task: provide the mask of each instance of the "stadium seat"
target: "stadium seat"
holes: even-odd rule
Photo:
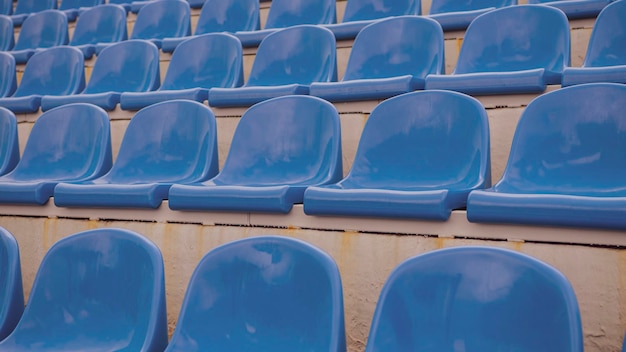
[[[567,18],[562,11],[551,7],[539,5],[518,5],[493,10],[478,17],[471,23],[466,32],[454,72],[450,75],[429,75],[426,80],[426,89],[447,89],[475,95],[534,93],[544,92],[547,85],[560,84],[563,69],[570,64],[570,28]]]
[[[9,97],[0,98],[0,106],[7,108],[15,113],[33,113],[39,110],[43,95],[66,95],[79,93],[85,86],[84,59],[81,51],[75,48],[67,46],[59,46],[40,51],[34,54],[26,65],[23,74],[21,81],[14,94]]]
[[[118,5],[122,7],[128,12],[130,11],[131,7],[132,0],[107,0],[107,3],[110,4],[114,4]]]
[[[204,256],[196,268],[189,283],[174,333],[166,352],[219,351],[317,351],[346,352],[342,287],[340,274],[336,263],[328,254],[305,242],[291,238],[276,236],[259,236],[227,243],[212,250]]]
[[[96,44],[101,43],[114,43],[126,40],[128,39],[127,33],[126,12],[123,7],[113,4],[106,4],[93,7],[82,12],[76,23],[72,38],[69,45],[77,47],[83,52],[85,59],[91,58],[95,52]]]
[[[41,106],[43,111],[59,106],[72,103],[86,103],[93,104],[108,110],[113,110],[119,102],[122,92],[136,92],[151,91],[157,89],[160,83],[159,68],[159,51],[153,43],[142,40],[128,40],[117,43],[106,48],[99,54],[93,68],[88,84],[81,94],[61,96],[44,96],[41,101]]]
[[[218,171],[217,143],[215,117],[208,107],[197,102],[178,100],[152,105],[138,112],[130,121],[123,138],[117,158],[110,171],[105,175],[96,179],[79,183],[59,183],[54,190],[54,201],[56,206],[73,207],[158,208],[163,200],[167,198],[169,188],[174,183],[186,183],[201,182],[215,176]]]
[[[239,31],[250,31],[259,30],[260,22],[259,0],[207,0],[203,6],[197,21],[194,34],[196,36],[209,33],[227,32],[232,33]],[[176,38],[163,38],[161,50],[164,52],[173,52],[178,45],[189,38],[187,37],[180,37]]]
[[[57,0],[17,0],[13,14],[10,18],[13,20],[14,26],[21,26],[27,17],[31,14],[48,10],[53,9],[57,9]]]
[[[184,99],[205,102],[208,98],[209,87],[240,87],[243,83],[243,57],[242,50],[239,40],[234,36],[224,33],[210,33],[205,35],[195,36],[178,46],[173,54],[163,83],[158,90],[147,92],[134,92],[122,93],[120,100],[120,107],[125,110],[138,110],[146,106],[163,101],[178,99]]]
[[[8,16],[12,15],[13,11],[13,0],[0,0],[0,15],[4,15]]]
[[[17,122],[15,115],[10,110],[0,107],[0,176],[6,174],[14,169],[20,159],[19,150]]]
[[[307,188],[304,194],[304,212],[309,215],[336,215],[397,218],[412,218],[444,221],[448,219],[452,210],[464,208],[468,194],[472,190],[491,186],[490,168],[489,125],[486,112],[479,101],[460,93],[448,91],[422,91],[405,94],[385,100],[373,110],[365,125],[351,171],[344,179],[335,184]]]
[[[367,25],[381,19],[394,16],[413,15],[421,15],[421,0],[348,0],[346,6],[343,18],[342,23],[333,23],[324,27],[331,29],[337,40],[354,39],[361,29]]]
[[[68,21],[75,21],[79,13],[79,10],[92,7],[99,5],[104,4],[104,0],[61,0],[61,3],[59,9],[67,15]]]
[[[444,31],[459,30],[465,30],[474,19],[480,15],[490,11],[494,9],[518,4],[518,0],[471,0],[467,1],[449,0],[433,0],[429,12],[429,16],[440,23]]]
[[[400,16],[378,21],[365,27],[358,35],[353,44],[343,80],[339,82],[313,82],[310,86],[309,94],[331,101],[347,101],[385,99],[392,96],[424,88],[424,82],[427,74],[443,74],[445,70],[443,31],[436,21],[421,16]],[[381,43],[373,46],[372,43]]]
[[[286,96],[273,99],[257,104],[246,111],[242,117],[233,136],[228,156],[220,173],[214,178],[206,182],[188,185],[173,185],[169,194],[169,207],[174,210],[215,210],[253,212],[271,212],[288,213],[294,203],[302,203],[302,198],[306,187],[337,182],[342,178],[341,142],[339,116],[333,105],[319,98],[307,96]]]
[[[24,308],[24,299],[21,270],[19,248],[16,240],[11,233],[0,226],[0,341],[6,338],[12,332],[22,315]]]
[[[16,67],[15,60],[11,55],[5,52],[0,52],[0,98],[4,98],[13,95],[17,87],[16,71]],[[0,106],[2,105],[0,102]]]
[[[156,0],[140,0],[138,1],[132,1],[130,4],[130,11],[134,13],[138,13],[140,9],[151,2]],[[198,9],[202,7],[205,2],[205,0],[186,0],[189,4],[190,8],[194,9]]]
[[[322,27],[310,25],[302,25],[287,28],[271,34],[263,40],[258,49],[255,58],[248,80],[243,87],[235,88],[211,88],[209,92],[209,105],[216,107],[235,106],[249,106],[264,100],[280,96],[298,94],[308,94],[311,82],[322,82],[337,81],[336,48],[335,39],[330,31]]]
[[[560,9],[566,14],[569,19],[590,18],[595,17],[600,13],[602,9],[615,0],[528,0],[528,4],[539,4],[551,6]]]
[[[4,15],[0,15],[0,51],[8,51],[13,49],[15,43],[14,34],[14,28],[13,23],[10,17]]]
[[[577,84],[597,82],[603,82],[626,83],[626,26],[623,25],[626,18],[626,1],[617,1],[604,8],[598,17],[593,28],[584,63],[581,68],[569,67],[565,68],[563,73],[562,86],[568,86]]]
[[[67,45],[69,41],[68,32],[68,23],[65,14],[57,10],[46,10],[31,15],[25,20],[20,30],[17,41],[12,51],[8,51],[15,59],[17,64],[22,64],[27,62],[33,54],[42,49],[62,45]]]
[[[103,228],[81,232],[61,239],[48,250],[41,263],[33,284],[23,316],[12,334],[0,344],[0,350],[13,351],[38,351],[42,352],[63,351],[163,351],[167,344],[167,325],[163,260],[161,253],[156,245],[137,233],[128,230],[112,228]]]
[[[536,225],[626,229],[626,187],[623,182],[626,177],[626,136],[624,118],[626,107],[626,85],[610,83],[596,83],[567,87],[542,95],[530,103],[523,113],[516,130],[508,162],[501,180],[490,189],[473,191],[468,198],[467,211],[468,220],[472,222],[503,223],[518,223]]]
[[[525,352],[548,351],[583,352],[583,339],[579,308],[574,290],[565,276],[554,268],[532,257],[506,249],[487,247],[466,246],[438,250],[415,256],[403,262],[393,270],[383,288],[377,303],[365,352],[398,351],[512,351]]]
[[[336,23],[336,5],[335,0],[272,0],[272,1],[267,17],[264,29],[251,31],[238,31],[234,34],[241,40],[243,47],[254,47],[260,45],[261,41],[268,35],[281,29],[299,25],[314,25]]]

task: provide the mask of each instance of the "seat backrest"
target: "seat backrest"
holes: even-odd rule
[[[541,351],[583,351],[582,330],[578,305],[574,291],[567,279],[554,268],[532,257],[513,251],[499,248],[467,246],[434,251],[413,257],[398,265],[390,275],[382,290],[373,318],[366,351],[418,351],[422,350],[439,351],[518,351],[522,352]]]
[[[228,156],[220,174],[214,179],[216,183],[238,184],[273,185],[319,184],[340,178],[342,172],[340,127],[338,114],[333,105],[321,99],[310,96],[286,96],[272,99],[256,104],[244,113],[233,136]]]
[[[70,45],[76,46],[86,44],[109,43],[122,41],[127,39],[126,12],[124,8],[118,5],[110,4],[92,7],[84,12],[78,17]]]
[[[68,31],[68,24],[66,15],[62,12],[57,10],[47,10],[30,15],[23,22],[14,50],[19,50],[39,48],[46,48],[61,45],[65,45],[69,42]]]
[[[341,278],[336,264],[330,256],[319,249],[299,240],[276,236],[259,236],[228,243],[216,248],[205,255],[195,270],[190,281],[175,331],[167,351],[204,350],[214,349],[225,351],[345,351],[345,338]]]
[[[18,15],[19,14],[26,14],[39,12],[50,9],[57,9],[57,0],[18,0],[15,6],[14,14]]]
[[[272,0],[266,21],[265,28],[284,28],[304,24],[311,24],[311,25],[336,23],[336,5],[335,0]]]
[[[357,36],[352,48],[343,80],[348,80],[392,77],[406,75],[412,75],[417,77],[424,78],[429,74],[443,74],[445,69],[443,32],[439,23],[426,17],[410,16],[401,16],[379,21],[362,29]]]
[[[225,33],[211,33],[193,37],[180,44],[173,54],[160,90],[173,90],[200,87],[204,88],[223,87],[240,87],[243,83],[243,57],[241,43],[236,37]]]
[[[393,16],[412,15],[421,15],[421,0],[348,0],[346,6],[342,21],[343,22],[347,22],[363,20],[371,20],[380,19]]]
[[[337,76],[336,63],[336,49],[335,38],[331,31],[323,27],[308,25],[290,27],[273,33],[263,39],[259,46],[246,86],[271,86],[297,83],[307,85],[313,82],[319,82],[336,81]]]
[[[13,0],[0,0],[0,14],[3,15],[12,15],[13,13]]]
[[[191,33],[190,10],[189,3],[182,0],[170,0],[166,1],[154,1],[147,4],[141,8],[137,15],[136,21],[131,34],[130,39],[160,39],[172,37],[178,37],[189,36]]]
[[[78,49],[67,46],[60,46],[51,48],[35,53],[29,60],[25,67],[21,82],[13,96],[17,97],[33,95],[68,95],[78,93],[84,89],[85,85],[84,62],[84,56]]]
[[[522,114],[516,129],[508,161],[502,179],[494,188],[508,192],[523,190],[527,193],[559,193],[598,196],[608,195],[617,196],[626,196],[626,152],[626,122],[623,115],[626,110],[626,84],[594,83],[563,88],[540,96],[531,102]]]
[[[13,333],[0,344],[0,348],[27,349],[37,343],[53,350],[95,350],[162,351],[167,343],[167,326],[165,305],[163,259],[157,246],[142,236],[129,230],[106,228],[86,231],[61,239],[48,250],[39,267],[23,317]]]
[[[17,87],[16,72],[16,67],[15,60],[12,55],[4,52],[0,52],[0,97],[7,97],[13,95]]]
[[[551,7],[540,5],[517,5],[494,10],[479,16],[469,25],[459,54],[459,58],[454,73],[459,74],[481,72],[519,71],[531,69],[544,68],[547,72],[560,75],[565,67],[570,65],[570,31],[568,19],[563,12]]]
[[[451,12],[468,11],[477,10],[487,8],[499,8],[518,4],[518,0],[467,0],[463,1],[453,0],[432,0],[431,6],[429,12],[431,14],[447,13]]]
[[[85,180],[101,176],[111,168],[111,148],[109,119],[107,113],[99,107],[93,105],[80,103],[66,105],[44,112],[36,121],[30,133],[21,159],[14,170],[3,177],[23,181],[50,180],[73,181]]]
[[[207,0],[202,7],[194,33],[195,35],[218,32],[228,32],[233,33],[239,31],[251,31],[260,29],[260,12],[258,0]]]
[[[13,22],[9,16],[0,15],[0,51],[6,51],[11,50],[14,46],[15,42],[14,37],[14,29]]]
[[[20,157],[19,152],[19,143],[16,117],[10,110],[0,107],[0,176],[12,171],[19,161]]]
[[[14,329],[22,315],[24,307],[24,300],[19,250],[18,243],[10,232],[5,229],[0,227],[0,340],[6,338]]]
[[[104,0],[62,0],[59,9],[61,10],[65,10],[78,9],[82,7],[93,7],[99,5],[104,4]]]
[[[626,26],[624,26],[624,20],[626,17],[626,2],[622,1],[616,1],[604,8],[597,18],[590,38],[586,56],[583,65],[585,67],[595,67],[621,65],[626,65]]]
[[[100,52],[94,65],[90,79],[84,93],[90,94],[108,92],[135,92],[150,91],[156,89],[160,85],[159,66],[159,53],[157,47],[153,44],[147,41],[141,40],[126,40],[107,47]]]
[[[372,112],[363,130],[352,168],[344,181],[363,187],[394,189],[417,189],[421,190],[446,188],[467,189],[483,186],[490,186],[490,158],[489,125],[487,114],[482,104],[472,97],[457,92],[433,90],[408,93],[383,101]]]

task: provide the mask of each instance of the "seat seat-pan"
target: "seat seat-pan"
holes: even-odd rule
[[[61,183],[54,189],[54,202],[56,206],[67,207],[96,207],[100,206],[107,207],[138,208],[158,208],[166,197],[171,184],[163,183],[139,184],[79,184]]]
[[[44,96],[41,100],[41,106],[43,111],[46,111],[56,107],[73,103],[87,103],[95,105],[107,110],[113,110],[119,102],[120,100],[121,93],[117,92],[104,92],[106,93],[85,94],[81,94],[62,96]]]
[[[451,90],[467,94],[506,94],[539,93],[545,91],[548,84],[556,84],[560,83],[560,79],[550,79],[548,73],[544,68],[527,70],[507,72],[483,72],[462,74],[442,75],[431,75],[427,76],[425,84],[425,90],[438,89]]]
[[[210,106],[217,107],[240,106],[250,106],[265,100],[276,97],[288,95],[307,95],[309,92],[309,85],[291,84],[288,85],[270,86],[256,86],[233,88],[210,88],[208,100]]]
[[[146,92],[130,92],[122,93],[120,99],[120,107],[124,110],[137,110],[150,105],[164,101],[178,99],[198,101],[202,103],[208,99],[209,89],[199,88],[190,88],[192,89],[172,90],[161,90]]]
[[[568,86],[587,83],[605,82],[610,83],[619,83],[626,84],[626,65],[617,65],[619,66],[596,67],[577,67],[565,68],[563,74],[562,85],[563,87]]]
[[[384,99],[401,94],[424,88],[425,80],[421,78],[409,75],[385,78],[352,80],[337,82],[315,82],[310,85],[309,90],[309,95],[316,96],[332,102],[341,101],[350,101],[369,100]]]

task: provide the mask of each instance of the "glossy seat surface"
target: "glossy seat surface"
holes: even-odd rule
[[[36,13],[51,9],[56,9],[58,4],[57,5],[57,0],[18,0],[15,5],[15,9],[11,17],[15,26],[20,26],[30,14]]]
[[[96,44],[101,43],[112,43],[127,40],[126,12],[123,7],[113,4],[107,4],[94,7],[83,12],[78,19],[76,23],[72,38],[69,45],[78,47],[83,53],[86,59],[92,57],[95,52]]]
[[[130,39],[137,39],[150,40],[160,48],[162,38],[175,37],[191,36],[190,8],[188,1],[178,0],[169,0],[167,1],[153,1],[141,8],[137,16],[135,24],[131,33]]]
[[[330,256],[316,247],[302,241],[278,236],[260,236],[228,243],[214,249],[205,255],[195,270],[189,284],[174,334],[166,352],[183,351],[187,352],[212,350],[229,351],[328,351],[337,352],[346,350],[345,341],[342,292],[340,274],[336,264]]]
[[[45,204],[52,195],[54,187],[60,182],[80,182],[98,177],[106,173],[111,168],[111,148],[109,118],[105,111],[95,106],[84,104],[74,104],[55,109],[42,114],[36,121],[30,133],[21,159],[14,170],[0,178],[0,202],[7,203]]]
[[[301,25],[287,28],[273,33],[264,39],[258,49],[247,81],[242,88],[212,88],[209,92],[209,105],[217,107],[230,106],[250,106],[256,103],[278,96],[300,94],[308,94],[311,82],[328,82],[337,80],[337,69],[336,46],[334,37],[330,31],[322,27],[309,25]]]
[[[626,107],[626,85],[607,83],[597,83],[568,87],[542,95],[530,103],[523,113],[516,130],[509,158],[502,179],[490,189],[472,192],[468,198],[467,213],[468,219],[473,222],[519,223],[541,225],[611,228],[626,229],[626,219],[623,215],[626,208],[626,187],[624,183],[626,172],[626,125],[623,118]]]
[[[7,97],[13,95],[17,87],[16,68],[15,59],[9,54],[4,52],[0,52],[0,98]]]
[[[311,215],[336,215],[447,220],[452,210],[464,208],[467,196],[471,190],[490,186],[489,126],[486,111],[476,99],[459,93],[447,91],[423,91],[404,94],[384,101],[373,110],[364,128],[352,168],[346,178],[335,184],[310,187],[304,193],[304,213]]]
[[[0,0],[0,14],[3,15],[9,16],[12,15],[13,11],[13,0]]]
[[[16,117],[10,110],[0,107],[0,175],[3,175],[13,170],[19,161],[20,157],[19,152],[19,143],[17,123]]]
[[[240,121],[234,134],[228,156],[222,170],[215,178],[199,184],[171,186],[169,197],[169,205],[171,209],[195,209],[270,212],[288,213],[294,203],[301,203],[305,187],[336,182],[341,178],[342,170],[341,143],[339,116],[333,105],[319,98],[307,96],[287,96],[272,99],[255,105],[246,111]]]
[[[0,344],[0,350],[16,351],[163,351],[167,344],[167,320],[166,316],[163,259],[157,246],[139,234],[124,229],[105,228],[81,232],[61,239],[50,248],[44,257],[37,272],[23,316],[13,333]]]
[[[12,332],[22,315],[24,308],[24,299],[21,270],[19,249],[17,241],[10,232],[5,229],[0,227],[0,341],[6,338]]]
[[[106,2],[103,0],[62,0],[59,7],[59,10],[65,13],[69,21],[75,21],[78,15],[80,10],[104,4]]]
[[[567,86],[586,83],[601,82],[626,83],[626,39],[626,27],[624,24],[624,18],[626,18],[626,2],[622,1],[617,1],[604,8],[597,18],[590,38],[585,60],[581,68],[573,67],[566,67],[563,73],[563,80],[562,85]]]
[[[167,72],[160,88],[156,91],[142,92],[130,92],[122,93],[120,100],[120,107],[125,110],[137,110],[146,106],[163,101],[178,99],[185,99],[203,102],[208,99],[209,89],[215,87],[222,87],[227,88],[240,87],[243,83],[243,55],[241,45],[238,39],[230,34],[222,33],[210,33],[191,38],[177,47],[169,63]]]
[[[449,0],[433,0],[429,12],[429,16],[439,22],[445,31],[452,30],[459,30],[466,29],[469,24],[478,16],[494,9],[518,4],[518,0],[471,0],[467,1]]]
[[[615,0],[528,0],[528,4],[541,4],[557,8],[563,11],[569,19],[589,18],[596,17],[604,7]]]
[[[132,207],[157,208],[167,196],[170,186],[174,183],[188,183],[204,181],[215,176],[218,170],[217,142],[215,118],[209,107],[196,102],[179,100],[151,105],[135,114],[126,129],[117,158],[110,171],[100,178],[80,183],[62,183],[56,186],[54,193],[54,201],[57,206],[108,207]]]
[[[376,22],[365,27],[356,38],[352,48],[344,76],[341,82],[312,82],[309,94],[331,101],[348,101],[384,99],[396,95],[424,88],[424,82],[428,74],[443,74],[445,70],[443,33],[440,26],[434,20],[417,16],[400,16]]]
[[[67,16],[58,10],[47,10],[30,15],[24,22],[21,28],[16,42],[14,48],[10,52],[19,64],[25,63],[40,49],[69,44]]]
[[[582,330],[578,305],[573,288],[565,276],[552,267],[532,257],[506,249],[468,246],[438,250],[416,256],[405,261],[393,270],[382,290],[374,315],[366,348],[366,352],[385,351],[518,351],[522,352],[549,351],[583,352]]]
[[[426,80],[426,89],[448,89],[470,94],[504,94],[537,93],[545,91],[547,85],[561,83],[561,76],[564,68],[570,64],[570,27],[566,16],[558,9],[540,5],[517,5],[494,10],[479,16],[471,23],[466,32],[460,52],[456,68],[451,75],[430,75]]]
[[[7,51],[12,50],[15,44],[14,28],[13,23],[9,16],[0,15],[0,51]]]

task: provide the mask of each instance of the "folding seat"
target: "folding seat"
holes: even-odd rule
[[[191,277],[172,339],[165,352],[184,351],[188,352],[213,350],[224,351],[323,351],[346,352],[342,287],[340,274],[335,262],[328,254],[305,242],[291,238],[276,236],[259,236],[227,243],[212,250],[203,257]]]
[[[325,26],[331,30],[335,36],[337,40],[354,39],[361,29],[367,25],[381,19],[394,16],[413,15],[421,15],[421,0],[348,0],[346,6],[342,22]]]
[[[13,23],[10,17],[4,15],[0,15],[0,51],[8,51],[13,49],[15,41],[14,38],[14,28]]]
[[[91,58],[95,52],[96,44],[101,43],[114,43],[126,40],[128,39],[127,33],[126,12],[123,7],[113,4],[99,5],[82,12],[76,23],[73,35],[69,45],[77,47],[83,52],[85,59]]]
[[[216,107],[233,106],[250,106],[258,102],[275,97],[296,94],[308,94],[310,84],[314,82],[323,82],[336,81],[337,77],[336,64],[336,49],[335,40],[331,32],[323,27],[310,25],[301,25],[287,28],[268,35],[259,46],[255,58],[248,80],[243,87],[235,88],[211,88],[209,92],[209,105]]]
[[[314,25],[336,23],[336,4],[335,0],[272,0],[271,6],[267,15],[265,26],[263,30],[245,31],[238,31],[234,33],[241,41],[244,47],[253,47],[258,46],[265,37],[281,29],[299,25]]]
[[[108,171],[111,165],[111,149],[109,119],[107,113],[98,107],[86,104],[75,104],[61,107],[42,114],[36,121],[30,134],[21,159],[14,170],[0,178],[0,202],[7,203],[45,204],[53,194],[53,190],[57,183],[65,181],[70,182],[79,182],[99,177]]]
[[[570,19],[586,18],[595,17],[600,13],[603,8],[615,0],[528,0],[528,4],[540,4],[554,7],[563,11],[567,16]]]
[[[88,84],[81,94],[58,96],[47,95],[42,98],[41,105],[43,111],[62,105],[79,102],[93,104],[108,110],[113,110],[119,102],[122,92],[134,92],[151,91],[159,87],[160,82],[159,69],[159,53],[157,48],[153,43],[143,40],[128,40],[117,43],[106,48],[99,54],[92,71]]]
[[[84,9],[104,4],[104,0],[62,0],[59,9],[67,15],[68,21],[75,21],[79,14],[80,10],[84,10]]]
[[[59,240],[48,250],[41,263],[35,278],[23,316],[12,334],[0,344],[0,350],[17,351],[163,351],[167,344],[167,327],[163,259],[157,246],[139,234],[128,230],[112,228],[102,228],[78,233]]]
[[[565,68],[563,73],[562,86],[568,86],[577,84],[597,82],[603,82],[626,83],[626,26],[624,26],[624,19],[626,19],[626,2],[622,1],[618,1],[609,5],[601,12],[596,21],[592,32],[584,63],[581,68],[569,67]]]
[[[473,190],[490,186],[489,126],[486,111],[476,99],[459,93],[447,91],[420,91],[401,95],[382,102],[373,110],[364,128],[352,168],[346,178],[335,184],[307,188],[304,194],[304,212],[309,215],[336,215],[424,219],[446,221],[453,210],[464,208],[468,194]]]
[[[502,179],[492,188],[474,191],[468,196],[467,217],[470,222],[515,223],[539,225],[626,229],[626,187],[624,181],[626,177],[626,137],[624,115],[626,108],[626,85],[610,83],[594,83],[567,87],[542,95],[530,103],[523,113],[516,129],[510,154]]]
[[[193,37],[177,47],[172,57],[163,83],[158,90],[147,92],[132,92],[122,93],[120,100],[120,107],[125,110],[138,110],[146,106],[163,101],[178,99],[194,100],[200,102],[207,101],[209,89],[213,87],[240,87],[243,83],[243,57],[242,50],[239,40],[234,36],[224,33],[211,33]]]
[[[0,341],[7,337],[14,329],[22,315],[24,308],[24,299],[18,243],[10,232],[0,226]]]
[[[13,95],[17,87],[16,71],[16,67],[15,60],[11,55],[5,52],[0,52],[0,99],[6,97]]]
[[[392,96],[424,88],[425,77],[429,74],[443,74],[445,70],[443,33],[440,26],[436,21],[421,16],[402,16],[381,20],[365,27],[358,35],[353,44],[343,80],[339,82],[311,82],[309,94],[331,101],[344,101],[386,99]]]
[[[456,68],[451,75],[429,75],[426,80],[426,89],[448,89],[470,94],[502,94],[537,93],[545,91],[547,85],[561,83],[563,69],[570,64],[570,28],[567,18],[562,11],[551,7],[538,5],[517,5],[494,10],[477,17],[467,29],[460,52]]]
[[[196,36],[208,33],[225,32],[233,33],[239,31],[250,31],[259,30],[260,22],[259,0],[207,0],[202,7],[196,26],[194,34]],[[164,52],[173,52],[178,45],[189,38],[187,37],[180,37],[176,38],[163,38],[161,50]]]
[[[131,207],[158,208],[163,200],[167,198],[168,190],[173,183],[185,183],[202,182],[217,175],[218,167],[217,144],[215,117],[207,106],[196,102],[179,100],[165,102],[153,105],[139,111],[131,120],[126,130],[117,158],[110,171],[102,177],[85,182],[59,183],[54,190],[54,205],[65,207],[106,207],[127,208]]]
[[[153,1],[157,1],[155,0],[146,0],[134,1],[130,2],[130,0],[129,0],[130,4],[130,11],[134,13],[137,13],[142,8],[146,5]],[[202,7],[205,2],[205,0],[184,0],[187,1],[192,9],[197,9],[202,8]]]
[[[12,51],[8,52],[13,56],[18,64],[26,63],[34,53],[46,48],[63,45],[67,45],[69,41],[68,32],[68,23],[65,14],[57,10],[47,10],[30,15],[24,22],[20,30],[18,38]]]
[[[53,9],[57,9],[57,0],[17,0],[13,14],[11,17],[15,26],[20,26],[29,15],[47,10]]]
[[[7,108],[15,113],[33,113],[39,110],[43,95],[66,95],[79,93],[85,88],[84,60],[83,55],[78,49],[67,46],[60,46],[43,50],[34,54],[26,65],[20,84],[11,96],[0,98],[0,106]]]
[[[0,0],[0,14],[3,15],[9,16],[12,15],[13,11],[13,0]]]
[[[474,19],[480,15],[495,9],[519,4],[517,0],[471,0],[467,1],[449,0],[433,0],[430,7],[429,16],[440,23],[444,31],[453,30],[465,30]]]
[[[554,268],[543,262],[524,254],[505,249],[490,247],[465,246],[438,250],[415,256],[401,263],[393,270],[383,288],[375,310],[365,352],[390,351],[517,351],[521,352],[544,351],[583,352],[583,339],[579,308],[574,290],[565,276]]]
[[[272,99],[255,105],[246,111],[240,121],[233,137],[227,159],[220,173],[214,178],[206,182],[187,185],[174,184],[169,190],[169,207],[174,210],[211,210],[288,213],[294,203],[302,203],[302,198],[306,187],[337,182],[341,177],[342,172],[341,141],[339,119],[337,111],[332,104],[316,97],[304,96],[286,96]]]
[[[16,117],[12,112],[4,108],[0,108],[0,175],[3,175],[13,170],[19,161],[19,143]]]

